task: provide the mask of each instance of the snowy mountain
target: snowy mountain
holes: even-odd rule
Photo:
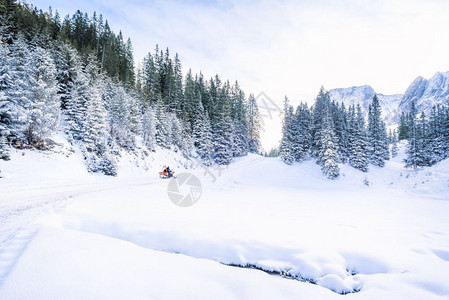
[[[445,105],[449,104],[449,72],[442,73],[438,71],[434,76],[428,79],[421,77],[416,78],[406,91],[399,104],[399,112],[405,112],[409,111],[412,101],[415,101],[418,112],[424,111],[428,114],[433,105]]]
[[[404,94],[385,95],[377,93],[382,109],[384,118],[387,125],[392,125],[397,123],[402,112],[409,112],[412,101],[415,101],[418,112],[424,111],[427,115],[434,105],[449,105],[449,72],[437,72],[432,78],[426,79],[421,76],[415,79],[407,89]],[[330,90],[329,93],[331,100],[344,103],[346,107],[360,103],[363,110],[367,113],[369,105],[376,93],[371,86],[365,85],[363,86],[356,86],[348,88],[339,88]]]
[[[356,86],[348,88],[339,88],[330,90],[329,93],[331,100],[338,102],[343,102],[347,108],[348,106],[360,104],[365,114],[366,115],[373,98],[376,93],[372,87],[368,85],[362,86]],[[382,108],[382,111],[385,122],[389,125],[393,123],[397,114],[397,109],[401,100],[402,96],[401,94],[389,95],[385,95],[377,93],[380,104]]]

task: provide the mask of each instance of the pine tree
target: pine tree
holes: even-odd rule
[[[220,89],[220,81],[217,74],[215,78],[216,85],[218,88],[218,93],[216,96],[216,105],[214,111],[215,113],[211,123],[213,129],[214,153],[214,161],[220,165],[228,165],[232,160],[233,155],[232,150],[234,139],[232,126],[229,125],[232,123],[230,101],[230,85],[227,81]]]
[[[381,108],[376,94],[373,99],[372,103],[369,107],[368,124],[368,133],[369,141],[371,149],[371,163],[382,168],[385,164],[385,160],[389,157],[388,143],[385,125],[381,118]]]
[[[184,136],[183,135],[183,131],[182,126],[180,122],[174,113],[169,113],[168,116],[169,119],[171,124],[171,139],[172,143],[175,147],[175,151],[179,150],[183,150],[183,140],[185,139],[189,139]]]
[[[322,86],[321,88],[315,102],[312,115],[312,126],[311,130],[312,136],[312,153],[314,157],[317,157],[322,147],[321,143],[322,141],[321,137],[321,133],[323,126],[323,119],[329,108],[330,104],[330,99],[328,94]]]
[[[155,150],[156,142],[156,123],[154,110],[150,107],[148,107],[142,117],[142,128],[143,142],[146,147],[150,150]]]
[[[9,61],[9,52],[2,42],[0,45],[0,136],[6,139],[9,134],[8,126],[12,121],[12,115],[10,109],[11,109],[9,101],[7,97],[8,90],[11,84],[11,73]],[[6,140],[4,144],[6,146]]]
[[[398,154],[399,149],[398,148],[398,138],[396,132],[396,130],[394,130],[393,134],[393,138],[391,150],[391,157],[395,158]]]
[[[155,109],[156,113],[156,135],[155,133],[156,140],[156,144],[163,148],[169,149],[172,142],[171,137],[171,123],[165,110],[165,106],[163,104],[160,96],[159,99],[156,103]]]
[[[349,151],[349,142],[348,131],[347,114],[346,109],[343,102],[340,107],[337,103],[332,103],[331,105],[333,117],[333,121],[335,129],[335,132],[337,140],[337,144],[339,151],[339,157],[342,162],[347,162],[350,156]]]
[[[248,123],[250,119],[247,114],[248,110],[248,105],[245,100],[245,96],[244,92],[240,88],[238,82],[234,82],[236,83],[231,87],[231,117],[233,120],[233,140],[232,151],[234,157],[244,156],[248,154],[250,145],[250,140],[251,136],[249,131],[250,127],[249,123]],[[252,134],[256,134],[256,127],[252,127]],[[200,85],[198,81],[197,85],[199,94],[202,94],[200,90],[199,91]],[[259,145],[259,149],[261,148],[260,143],[254,142],[255,146]],[[252,137],[257,138],[257,135]],[[257,110],[258,113],[258,107]]]
[[[349,163],[351,166],[364,172],[368,172],[369,156],[369,149],[363,114],[360,106],[358,103],[357,108],[357,112],[355,112],[354,106],[351,107],[349,116],[350,120],[349,125]]]
[[[36,47],[34,51],[31,53],[32,61],[31,73],[29,74],[29,78],[31,106],[28,115],[27,126],[25,130],[25,134],[29,144],[34,144],[41,141],[47,137],[55,130],[58,125],[60,114],[59,108],[60,106],[59,101],[57,83],[55,76],[56,70],[52,60],[48,52],[40,47]]]
[[[289,103],[288,97],[285,97],[284,104],[284,114],[282,130],[282,138],[280,146],[280,157],[283,162],[289,165],[293,164],[294,158],[293,143],[294,135],[292,127],[293,117],[293,109]]]
[[[297,108],[292,120],[292,133],[293,131],[292,147],[294,159],[296,161],[302,161],[308,156],[311,144],[311,115],[309,110],[306,104],[301,104]]]
[[[421,131],[416,118],[417,113],[415,104],[416,103],[412,102],[411,109],[408,120],[408,125],[410,130],[408,137],[408,146],[406,152],[407,156],[404,161],[407,168],[411,167],[415,169],[419,166],[423,166],[422,155]]]
[[[62,105],[65,110],[64,114],[65,124],[65,131],[68,136],[70,142],[77,140],[82,140],[86,125],[86,117],[87,103],[89,99],[89,81],[88,77],[82,68],[82,63],[77,53],[73,51],[68,51],[67,53],[70,64],[66,66],[68,69],[62,69],[62,72],[69,72],[69,77],[67,77],[67,83],[62,91],[60,88],[60,94],[64,100]]]
[[[180,60],[177,53],[176,52],[174,60],[173,73],[173,91],[171,94],[172,98],[170,102],[169,109],[175,113],[178,118],[182,118],[181,104],[183,100],[183,95],[182,68]]]
[[[11,136],[12,140],[23,140],[27,124],[26,123],[31,106],[32,101],[31,96],[31,88],[29,78],[31,71],[30,61],[27,59],[30,51],[30,49],[20,34],[17,39],[11,42],[8,49],[4,48],[1,55],[6,58],[0,62],[0,89],[3,95],[3,99],[0,103],[0,121],[3,125],[6,135]]]
[[[444,117],[443,111],[441,107],[436,107],[434,106],[431,111],[429,123],[429,133],[428,137],[429,143],[428,147],[429,160],[429,164],[432,165],[444,159],[446,156],[444,137],[443,130],[443,115]]]
[[[219,165],[229,165],[232,160],[232,153],[231,149],[232,143],[232,130],[229,124],[233,121],[228,117],[223,118],[225,119],[217,121],[217,130],[213,133],[214,153],[214,161]]]
[[[117,169],[114,158],[112,156],[108,144],[107,121],[107,113],[96,84],[95,83],[89,86],[88,94],[89,98],[86,109],[85,130],[83,137],[83,153],[87,161],[87,167],[90,172],[103,172],[104,174],[113,176],[117,175]]]
[[[336,143],[336,138],[332,124],[331,114],[329,105],[325,112],[323,122],[322,132],[320,133],[321,141],[320,143],[322,146],[319,151],[317,159],[317,163],[321,165],[321,169],[328,179],[334,179],[338,177],[340,170],[337,163],[338,159],[338,149]]]
[[[249,152],[254,153],[260,153],[261,149],[260,136],[260,127],[261,129],[260,116],[258,106],[253,94],[249,94],[247,110],[248,138]]]
[[[136,144],[135,137],[140,131],[140,114],[139,107],[135,100],[124,88],[119,82],[115,82],[108,80],[105,84],[103,94],[103,98],[107,106],[108,116],[108,130],[111,137],[119,146],[130,150],[134,149]]]
[[[8,145],[6,136],[0,135],[0,160],[9,160],[10,158],[9,151],[9,147]],[[1,129],[1,125],[0,127]]]
[[[201,109],[197,113],[192,134],[194,146],[199,157],[204,165],[208,166],[212,165],[213,148],[212,137],[212,131],[209,119],[207,112],[204,112],[201,104]]]

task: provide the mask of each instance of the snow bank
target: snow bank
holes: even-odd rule
[[[202,196],[197,204],[189,208],[181,208],[172,204],[167,197],[167,181],[157,179],[158,165],[168,161],[177,171],[183,169],[182,157],[161,150],[142,159],[139,155],[123,154],[118,178],[107,178],[78,170],[76,156],[52,158],[45,164],[43,154],[19,153],[15,163],[8,162],[2,166],[9,174],[0,188],[3,197],[1,202],[12,214],[3,215],[5,227],[10,229],[0,252],[0,295],[6,298],[36,299],[43,298],[180,298],[269,299],[277,297],[333,299],[347,293],[346,298],[377,299],[447,299],[449,295],[449,222],[447,215],[449,208],[447,180],[449,174],[448,161],[433,167],[416,171],[402,169],[400,156],[388,162],[385,168],[371,168],[367,174],[341,165],[341,176],[335,181],[326,180],[313,160],[288,166],[278,160],[251,155],[237,159],[229,168],[189,169],[201,180],[203,187]],[[35,176],[23,166],[38,163],[47,184],[29,191],[22,186],[27,182],[34,182]],[[13,214],[34,203],[41,203],[41,209],[25,217],[27,224],[10,221]],[[60,167],[61,178],[52,175],[52,164],[73,168],[77,176]],[[15,176],[16,170],[23,170],[25,176]],[[39,170],[38,165],[28,169]],[[418,183],[428,177],[428,182]]]

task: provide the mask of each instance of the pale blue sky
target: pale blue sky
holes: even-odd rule
[[[184,75],[190,67],[195,72],[202,70],[207,77],[217,73],[232,80],[238,79],[245,92],[257,94],[263,90],[272,98],[280,103],[286,94],[295,102],[313,99],[322,84],[327,89],[357,85],[369,84],[378,92],[386,94],[403,93],[413,79],[420,75],[430,77],[437,71],[449,71],[449,34],[449,0],[342,0],[336,1],[296,0],[245,0],[187,1],[175,0],[141,1],[98,0],[90,1],[35,0],[30,2],[43,10],[51,6],[63,15],[77,10],[102,13],[116,32],[121,29],[125,37],[131,37],[135,51],[136,64],[158,43],[163,49],[168,46],[172,53],[179,52],[182,61]]]

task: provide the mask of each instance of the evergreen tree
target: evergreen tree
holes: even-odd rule
[[[174,60],[173,73],[173,90],[171,94],[171,98],[169,106],[170,111],[174,112],[178,118],[182,118],[181,104],[183,100],[183,96],[182,69],[181,63],[177,53],[176,52]]]
[[[9,147],[8,145],[6,136],[0,135],[0,160],[9,160],[10,158],[9,151]]]
[[[348,129],[347,114],[346,109],[343,102],[340,107],[337,103],[332,103],[331,105],[333,117],[333,122],[335,130],[335,134],[337,139],[337,145],[339,150],[339,154],[338,156],[341,162],[347,162],[350,156],[349,151],[349,144]]]
[[[443,110],[439,107],[434,106],[431,111],[429,123],[429,131],[428,138],[429,144],[427,145],[427,149],[429,156],[429,164],[432,165],[442,160],[447,157],[447,154],[444,140],[443,127]]]
[[[415,169],[420,166],[423,166],[425,163],[423,159],[422,150],[423,152],[422,143],[423,138],[422,133],[422,129],[416,118],[417,113],[415,104],[416,103],[412,102],[411,109],[409,116],[408,125],[410,130],[408,140],[408,146],[406,152],[407,156],[404,161],[407,168],[411,167]]]
[[[389,158],[389,154],[387,137],[385,125],[381,118],[381,108],[376,94],[373,99],[372,103],[369,107],[368,124],[368,132],[369,142],[371,149],[371,163],[377,166],[383,167],[385,164],[385,160]]]
[[[160,96],[159,99],[156,103],[155,109],[156,111],[156,135],[155,133],[156,140],[156,144],[163,148],[169,149],[172,142],[171,137],[171,123],[165,110],[165,106],[163,104]]]
[[[257,103],[255,99],[253,94],[249,94],[247,110],[248,138],[249,152],[254,153],[260,153],[261,149],[260,136],[260,130],[261,126],[260,121],[260,115]]]
[[[323,121],[324,117],[328,110],[330,105],[330,100],[329,96],[323,86],[321,88],[315,102],[312,115],[312,126],[311,130],[312,134],[312,153],[314,157],[317,157],[319,152],[320,152],[322,147],[321,143],[322,141],[321,137],[321,133],[323,128]]]
[[[333,127],[332,122],[330,109],[329,105],[325,111],[322,130],[320,134],[321,142],[320,140],[321,147],[319,151],[317,159],[317,163],[321,165],[321,169],[328,179],[333,179],[338,178],[340,170],[337,163],[338,159],[338,149],[336,143],[336,138]]]
[[[143,142],[146,147],[150,150],[155,150],[156,142],[156,123],[154,110],[150,107],[149,107],[147,108],[146,108],[145,112],[142,117],[142,128]]]
[[[212,165],[213,149],[212,135],[212,131],[209,118],[207,112],[204,112],[201,104],[201,109],[197,113],[192,134],[194,146],[199,157],[204,165],[208,166]]]
[[[238,82],[234,82],[236,83],[231,87],[231,117],[233,120],[233,140],[232,151],[234,157],[244,156],[248,154],[250,145],[250,138],[251,138],[249,130],[250,125],[248,123],[251,118],[248,117],[248,105],[245,100],[244,92],[240,88]],[[252,134],[256,134],[256,127],[252,127]],[[253,143],[257,146],[257,141]],[[199,81],[196,86],[199,87]],[[259,148],[261,148],[259,140]],[[201,94],[200,90],[197,91]],[[257,110],[258,113],[258,107]]]
[[[395,158],[398,154],[398,138],[396,132],[396,130],[394,130],[393,134],[393,138],[391,150],[391,157]]]
[[[32,60],[31,72],[29,78],[31,106],[28,115],[27,126],[25,130],[25,134],[30,145],[41,141],[50,135],[56,128],[58,124],[60,115],[59,107],[60,107],[59,101],[57,83],[55,76],[56,70],[52,60],[48,52],[37,46],[31,54]]]
[[[86,122],[85,118],[86,118],[87,103],[89,99],[89,89],[88,78],[82,69],[80,65],[75,65],[73,82],[70,87],[69,93],[66,93],[67,97],[65,113],[65,131],[69,137],[69,141],[78,140],[82,140],[85,132]]]
[[[369,149],[363,114],[360,106],[358,103],[356,113],[353,105],[350,109],[349,118],[350,118],[349,125],[349,163],[351,166],[364,172],[368,172],[369,156]]]
[[[30,49],[20,34],[17,39],[11,42],[8,49],[4,48],[1,55],[5,58],[0,64],[0,88],[3,100],[0,103],[0,121],[3,125],[5,133],[1,135],[11,136],[12,140],[20,141],[24,139],[24,134],[27,126],[26,122],[31,108],[32,100],[30,80],[31,68],[28,58]]]
[[[311,144],[311,115],[306,103],[305,105],[301,103],[297,108],[292,120],[292,130],[293,132],[292,147],[294,159],[296,161],[301,161],[305,159],[309,153],[310,148]]]
[[[293,163],[294,159],[294,155],[293,144],[294,135],[292,126],[293,120],[293,109],[289,103],[288,97],[285,97],[284,104],[284,114],[282,130],[282,138],[280,146],[280,157],[283,162],[289,165]]]
[[[95,81],[93,84],[89,86],[88,95],[89,100],[86,104],[85,129],[82,140],[83,142],[82,150],[86,160],[88,169],[91,172],[103,172],[104,174],[113,176],[117,175],[117,171],[115,162],[110,152],[108,145],[107,120],[107,113]]]
[[[232,160],[232,153],[231,149],[232,143],[232,129],[229,125],[232,121],[230,117],[225,117],[224,119],[217,122],[217,130],[213,133],[214,153],[214,161],[219,165],[229,165]]]
[[[169,119],[171,124],[171,139],[172,143],[175,147],[175,151],[180,150],[184,150],[184,145],[183,140],[185,139],[189,139],[182,135],[184,134],[183,129],[181,124],[174,113],[169,113],[168,116]]]

